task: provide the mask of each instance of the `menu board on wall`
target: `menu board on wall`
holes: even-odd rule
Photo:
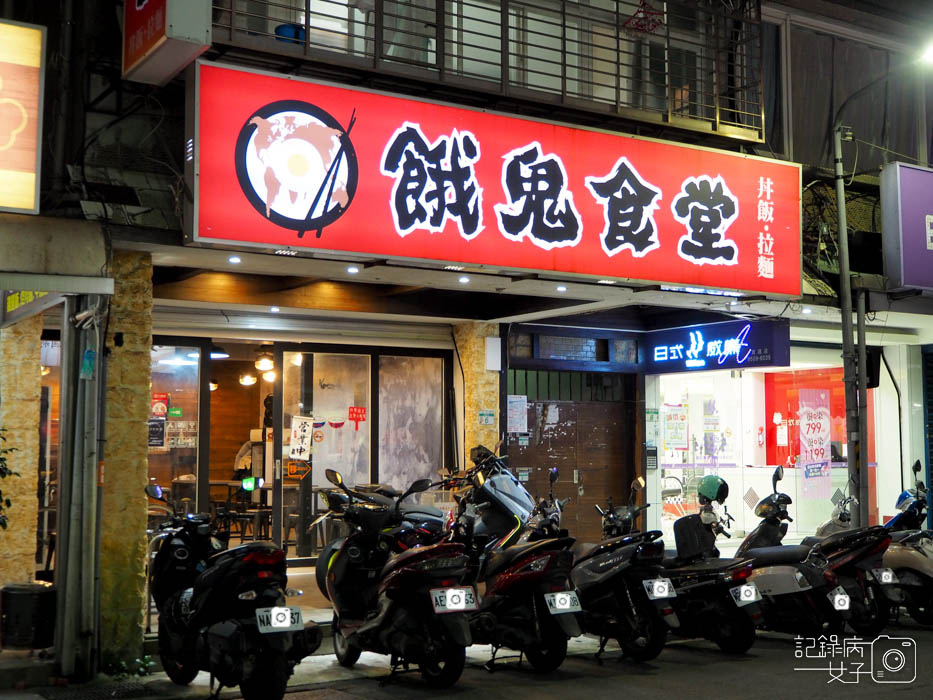
[[[148,422],[149,433],[148,442],[148,447],[165,447],[165,429],[166,423],[164,419],[156,418],[151,418]]]

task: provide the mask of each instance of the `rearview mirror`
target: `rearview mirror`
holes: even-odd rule
[[[332,469],[325,469],[325,475],[326,479],[331,483],[339,487],[342,487],[343,483],[342,477],[339,472]]]
[[[773,491],[777,494],[777,483],[783,479],[784,473],[783,465],[779,465],[775,470],[772,477],[772,481]]]
[[[148,496],[151,498],[164,501],[163,491],[160,485],[154,484],[150,484],[145,487],[145,490]]]
[[[549,468],[549,483],[554,484],[558,479],[559,472],[557,467]]]
[[[422,492],[428,490],[431,486],[433,482],[429,479],[421,479],[414,482],[410,487],[408,491],[409,494],[414,493]]]
[[[916,460],[912,467],[912,471],[916,474],[920,472],[922,467],[920,461],[921,460]]]

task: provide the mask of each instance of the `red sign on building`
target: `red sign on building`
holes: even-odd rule
[[[124,11],[123,58],[123,74],[127,75],[145,58],[166,39],[166,0],[125,0]]]
[[[799,295],[801,286],[800,211],[800,166],[786,162],[522,119],[202,63],[197,66],[194,148],[195,202],[189,239],[196,242],[327,251],[579,274],[688,286],[727,288],[771,295]]]

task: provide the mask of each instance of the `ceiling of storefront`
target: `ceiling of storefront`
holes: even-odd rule
[[[792,340],[839,343],[839,312],[809,284],[802,299],[774,300],[751,296],[737,297],[667,291],[657,285],[639,287],[634,283],[599,284],[591,278],[524,273],[485,266],[454,270],[439,269],[438,264],[328,257],[285,257],[263,253],[235,252],[242,262],[230,264],[231,251],[127,239],[115,241],[115,247],[153,252],[155,312],[173,331],[204,335],[197,329],[222,326],[232,336],[287,339],[315,328],[340,335],[358,335],[361,321],[372,331],[382,322],[412,326],[411,336],[441,336],[440,328],[456,322],[541,323],[579,327],[640,331],[740,318],[781,317],[792,319]],[[920,344],[933,342],[933,299],[921,297],[892,301],[880,294],[871,300],[879,309],[867,317],[868,344]],[[356,275],[346,271],[351,263],[361,269]],[[417,328],[439,326],[425,333]],[[458,281],[468,275],[467,285]],[[280,313],[269,313],[274,305]]]

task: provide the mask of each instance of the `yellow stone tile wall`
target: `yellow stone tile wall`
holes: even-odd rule
[[[144,492],[148,476],[148,420],[151,407],[150,389],[152,330],[152,262],[149,253],[116,251],[113,260],[113,274],[115,285],[106,344],[110,351],[107,376],[105,477],[102,498],[101,547],[101,604],[100,619],[102,658],[105,664],[138,658],[142,648],[145,595],[145,575],[147,504]]]
[[[39,449],[39,433],[41,382],[40,368],[42,319],[40,314],[0,330],[0,426],[6,429],[4,447],[16,449],[7,455],[7,467],[20,474],[1,480],[0,487],[4,496],[13,502],[7,511],[9,528],[0,531],[0,584],[28,582],[34,580],[38,505],[37,492]]]
[[[469,455],[470,449],[480,443],[493,450],[499,439],[499,416],[500,372],[486,370],[486,337],[499,337],[498,323],[466,323],[454,325],[454,334],[464,373],[464,465],[470,466]],[[493,409],[496,421],[494,425],[479,425],[479,410]]]

